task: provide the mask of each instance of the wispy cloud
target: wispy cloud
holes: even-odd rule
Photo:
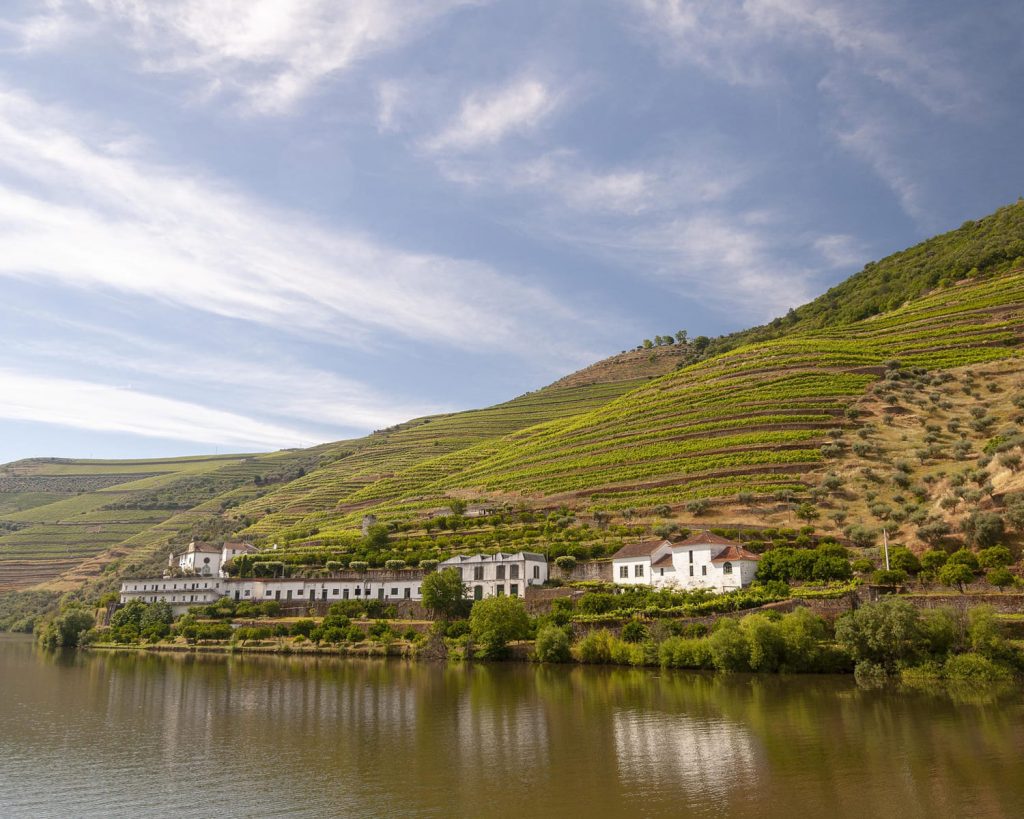
[[[68,112],[44,107],[18,92],[0,89],[0,237],[5,251],[0,257],[0,276],[55,280],[67,286],[113,290],[340,343],[369,345],[384,337],[402,337],[468,348],[498,348],[525,351],[550,320],[571,321],[579,317],[544,290],[524,285],[479,262],[396,249],[354,232],[328,231],[296,213],[274,210],[199,175],[124,153],[123,140],[111,148],[109,135],[76,133],[82,126]]]
[[[0,368],[0,418],[50,424],[86,430],[123,433],[174,440],[263,449],[273,449],[312,443],[317,439],[307,431],[293,427],[263,422],[241,414],[217,410],[197,404],[158,396],[120,387],[74,379],[52,378]]]
[[[546,83],[536,78],[526,77],[517,79],[500,88],[474,91],[466,96],[455,119],[439,133],[424,141],[423,147],[430,152],[452,151],[461,152],[495,145],[510,134],[528,132],[536,128],[558,108],[563,97]]]
[[[141,67],[146,71],[182,73],[194,76],[201,85],[203,96],[239,99],[247,110],[263,114],[286,113],[325,80],[380,52],[397,48],[429,31],[432,24],[460,7],[480,4],[484,0],[418,0],[413,4],[394,0],[246,0],[159,0],[50,0],[49,8],[20,20],[6,20],[5,27],[19,39],[23,50],[50,48],[71,37],[100,31],[114,35],[141,55]]]

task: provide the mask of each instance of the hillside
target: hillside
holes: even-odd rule
[[[103,461],[40,459],[21,461],[0,467],[0,591],[46,584],[47,588],[70,589],[105,572],[140,570],[145,565],[155,566],[166,550],[199,532],[221,537],[246,526],[251,515],[259,520],[252,533],[281,530],[316,509],[335,508],[356,491],[401,469],[534,424],[592,409],[673,368],[677,362],[669,356],[627,356],[623,367],[615,356],[580,378],[567,377],[564,382],[490,408],[416,419],[356,440],[333,443],[310,449],[258,455],[233,455],[155,460]]]
[[[320,556],[419,559],[471,548],[523,547],[589,556],[607,554],[626,538],[658,527],[793,528],[802,524],[869,543],[883,525],[910,545],[929,542],[922,533],[946,527],[952,535],[973,513],[1000,509],[1007,494],[1022,490],[1014,463],[1020,446],[1024,306],[1024,204],[1019,203],[871,265],[818,299],[769,325],[712,341],[706,348],[678,345],[631,351],[592,365],[548,387],[487,409],[416,419],[356,440],[267,455],[115,462],[35,460],[0,467],[0,588],[66,588],[156,566],[166,550],[197,532],[216,539],[232,533],[298,556],[315,549]],[[389,529],[385,545],[368,545],[359,528],[366,513],[374,513]],[[468,503],[492,514],[472,519],[456,514]]]

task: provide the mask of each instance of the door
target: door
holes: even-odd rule
[[[474,588],[474,600],[483,600],[483,587],[480,585],[476,585]]]

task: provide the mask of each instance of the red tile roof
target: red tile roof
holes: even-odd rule
[[[612,559],[643,557],[649,556],[660,546],[666,542],[663,540],[650,540],[627,544],[620,548],[617,552],[612,555]]]
[[[660,558],[655,562],[653,564],[652,568],[674,568],[673,558],[671,553]]]
[[[721,537],[710,532],[702,532],[695,533],[684,540],[672,543],[672,546],[711,545],[736,546],[741,545],[734,541]]]
[[[723,549],[719,554],[712,558],[712,563],[718,563],[728,561],[739,561],[743,560],[758,561],[760,556],[737,545],[731,545]]]

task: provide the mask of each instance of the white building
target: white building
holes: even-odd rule
[[[628,544],[613,555],[613,581],[621,585],[645,585],[686,590],[705,588],[718,592],[732,591],[749,585],[754,580],[759,556],[743,548],[740,544],[707,532],[699,532],[682,541],[656,540]]]
[[[192,540],[182,552],[169,555],[168,562],[169,567],[178,569],[187,574],[205,576],[219,576],[222,559],[222,548],[211,544]]]
[[[526,586],[543,584],[548,579],[548,565],[545,556],[536,553],[519,552],[512,554],[500,553],[493,555],[458,555],[441,562],[439,568],[453,567],[460,570],[464,582],[467,586],[467,594],[476,600],[504,595],[525,597]]]

